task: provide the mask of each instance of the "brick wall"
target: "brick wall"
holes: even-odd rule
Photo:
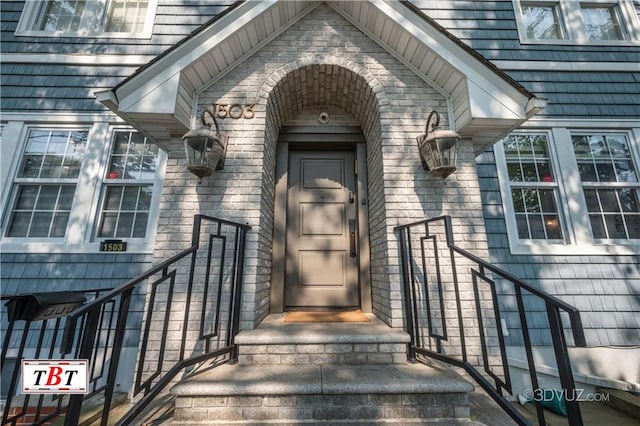
[[[221,126],[231,136],[225,168],[198,186],[186,171],[184,156],[179,140],[169,154],[155,257],[165,257],[170,244],[185,238],[180,235],[190,222],[193,213],[198,212],[249,223],[253,227],[248,239],[246,278],[241,321],[242,328],[253,328],[268,313],[273,223],[275,152],[279,128],[304,108],[314,105],[328,105],[343,109],[359,122],[367,141],[372,288],[374,313],[392,326],[402,327],[401,295],[396,238],[392,227],[414,220],[451,213],[457,230],[461,232],[460,245],[482,256],[486,253],[486,240],[481,232],[483,222],[473,149],[468,142],[460,150],[461,168],[445,181],[432,177],[422,169],[417,153],[415,138],[423,132],[428,113],[435,108],[447,117],[447,101],[439,93],[327,6],[321,5],[199,95],[198,99],[199,111],[215,103],[255,103],[255,117],[251,119],[222,119]]]

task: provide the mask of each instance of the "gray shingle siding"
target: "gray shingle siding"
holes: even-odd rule
[[[15,34],[25,1],[0,1],[0,13],[2,17],[1,35],[2,39],[1,53],[46,54],[111,55],[159,55],[231,5],[234,1],[159,0],[151,39],[106,38],[92,37],[43,37],[19,36]],[[5,58],[0,67],[2,91],[0,107],[3,111],[51,111],[102,112],[108,110],[95,100],[94,93],[99,90],[110,89],[132,74],[138,67],[119,64],[98,66],[12,63]]]
[[[1,253],[0,258],[0,279],[2,283],[2,296],[43,292],[66,291],[102,290],[116,287],[137,276],[151,267],[152,255],[136,254],[27,254]],[[125,346],[136,346],[142,319],[142,312],[144,305],[144,296],[141,288],[135,293],[130,306],[132,314],[127,328],[131,330],[126,336]],[[3,335],[7,328],[7,315],[5,301],[0,307],[0,329]],[[35,346],[37,335],[33,334],[31,340],[27,342],[27,347]],[[15,347],[18,342],[12,342],[8,348]],[[23,327],[22,322],[17,322],[16,327]]]
[[[411,0],[414,4],[464,42],[490,60],[551,61],[569,62],[586,61],[605,62],[609,61],[634,63],[640,62],[640,45],[611,45],[607,46],[579,45],[520,44],[513,3],[509,0],[497,1],[432,0]]]
[[[137,38],[63,37],[43,37],[19,36],[15,34],[25,1],[9,1],[3,0],[0,4],[0,12],[2,16],[2,53],[63,53],[86,54],[117,54],[158,55],[178,42],[200,26],[231,5],[235,1],[201,1],[179,0],[159,0],[151,39]]]
[[[537,95],[548,98],[550,103],[538,116],[590,117],[640,117],[640,72],[589,72],[507,71],[509,75]]]
[[[94,98],[94,92],[111,88],[135,70],[135,67],[115,66],[100,66],[21,64],[2,63],[0,66],[2,90],[2,96],[0,107],[3,111],[19,110],[40,111],[52,111],[98,112],[108,110]]]
[[[619,345],[640,345],[640,274],[640,256],[517,256],[510,253],[494,157],[491,149],[476,158],[478,168],[491,262],[537,287],[556,296],[580,310],[588,345],[596,346]],[[524,302],[529,310],[528,317],[536,330],[534,344],[550,344],[550,337],[546,331],[546,311],[532,300]],[[518,345],[522,344],[522,336],[515,328],[520,324],[517,315],[510,307],[515,303],[504,303],[505,316],[510,330],[509,343]],[[504,294],[512,294],[511,289],[502,286]]]

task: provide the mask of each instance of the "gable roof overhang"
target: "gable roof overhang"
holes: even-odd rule
[[[520,85],[411,4],[406,2],[354,1],[339,0],[324,2],[450,100],[451,125],[461,136],[473,138],[475,151],[479,152],[530,117],[546,105],[546,99],[537,97]],[[159,143],[184,134],[191,126],[194,94],[213,83],[298,21],[322,2],[265,0],[258,2],[238,2],[193,33],[183,41],[155,59],[111,90],[96,93],[97,99],[144,134]]]

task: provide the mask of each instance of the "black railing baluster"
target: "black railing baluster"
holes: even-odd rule
[[[553,346],[557,362],[561,385],[565,394],[571,396],[571,398],[565,398],[567,414],[570,426],[578,426],[582,425],[582,418],[576,395],[575,383],[571,371],[570,362],[561,322],[558,308],[547,303],[546,306],[553,344]]]
[[[401,276],[404,292],[404,298],[405,328],[410,337],[410,341],[408,345],[407,352],[408,359],[411,363],[416,361],[415,352],[413,348],[417,346],[417,342],[415,336],[413,328],[413,312],[411,301],[411,291],[409,281],[409,275],[408,264],[410,256],[407,252],[406,243],[406,229],[401,229],[399,232],[399,239],[401,272]]]
[[[55,323],[48,359],[53,359],[56,348],[64,359],[89,359],[90,389],[88,395],[55,396],[51,403],[57,401],[56,407],[45,407],[55,412],[44,416],[40,413],[45,408],[41,398],[32,407],[29,395],[25,396],[22,409],[12,406],[17,390],[19,366],[12,371],[10,390],[2,413],[2,425],[14,424],[35,408],[38,425],[64,415],[64,425],[77,425],[83,401],[97,395],[102,397],[101,425],[113,424],[109,416],[120,366],[120,358],[130,322],[141,318],[144,322],[140,336],[140,350],[133,375],[133,395],[144,394],[116,425],[129,425],[160,392],[184,369],[215,358],[225,357],[227,362],[235,360],[237,356],[235,337],[239,329],[245,258],[246,236],[250,226],[203,215],[194,215],[191,246],[114,289],[92,291],[96,297]],[[219,271],[217,298],[213,314],[213,333],[202,333],[205,322],[200,321],[200,333],[193,348],[187,348],[187,334],[192,328],[189,320],[198,325],[199,319],[189,317],[208,313],[189,308],[199,298],[206,301],[212,284],[205,285],[207,295],[195,294],[196,267],[203,221],[214,223],[215,235],[209,234],[210,244],[215,238],[222,241],[220,252],[212,250],[206,253],[207,275],[211,266]],[[169,322],[174,309],[178,267],[187,269],[188,275],[184,286],[186,294],[180,334],[174,339],[180,346],[175,359],[165,356],[170,331]],[[1,356],[3,369],[13,337],[18,332],[14,321],[10,320],[3,341]],[[144,312],[131,311],[132,300],[137,289],[146,289],[149,293]],[[24,328],[19,336],[17,359],[23,358],[32,322],[24,320]],[[152,328],[160,324],[159,347],[152,347],[159,355],[152,360],[147,355]],[[44,341],[48,335],[47,324],[43,323],[34,349],[37,358],[43,354]],[[221,327],[226,329],[227,338],[218,340],[215,348],[210,345],[210,338],[218,335]],[[4,296],[2,300],[23,297],[19,296]],[[228,238],[235,238],[234,244],[226,244]],[[63,336],[58,343],[58,336],[61,331]],[[166,295],[166,301],[157,295]],[[229,298],[222,298],[228,292]]]
[[[540,391],[537,375],[523,294],[526,290],[528,297],[545,302],[560,379],[564,392],[576,392],[560,312],[568,313],[575,346],[586,346],[584,333],[579,313],[575,308],[559,299],[532,286],[503,270],[458,247],[455,243],[451,218],[446,216],[418,221],[394,228],[398,235],[401,278],[404,293],[405,327],[411,338],[407,352],[416,361],[416,354],[428,357],[462,368],[520,425],[529,425],[528,421],[503,394],[503,390],[513,393],[505,343],[505,336],[501,324],[500,297],[510,296],[497,293],[496,280],[502,280],[510,285],[514,292],[517,312],[520,322],[531,383],[533,392]],[[451,265],[451,279],[455,300],[455,310],[444,311],[444,288],[437,245],[437,234],[432,234],[429,225],[438,222],[443,223]],[[433,239],[433,261],[437,278],[444,337],[435,331],[432,325],[433,307],[429,299],[427,251],[424,244],[425,239]],[[426,340],[430,345],[434,338],[437,344],[437,351],[433,351],[420,338],[420,317],[413,285],[414,264],[422,265],[425,284],[425,301],[427,313]],[[473,339],[467,341],[465,333],[465,311],[463,307],[463,289],[466,302],[470,302],[470,309],[475,309],[479,338],[479,356],[469,352]],[[446,315],[456,315],[460,337],[459,346],[446,337]],[[578,402],[566,400],[570,426],[580,425],[582,421]],[[418,232],[423,229],[424,236],[415,236],[421,240],[421,259],[414,259],[410,239],[412,228]],[[489,347],[491,326],[496,327],[500,357],[494,357]],[[535,400],[539,425],[545,425],[544,411],[539,397]],[[491,299],[484,297],[480,287],[480,279],[490,287]],[[495,325],[491,324],[490,318],[483,318],[484,311],[494,313]],[[493,358],[501,364],[501,373],[495,372]],[[442,347],[445,340],[449,345],[451,355]],[[456,255],[464,259],[459,269],[456,259]],[[492,385],[485,375],[493,379]],[[466,300],[470,293],[473,300]],[[484,307],[491,302],[492,308]],[[471,266],[466,266],[467,261],[471,262]]]

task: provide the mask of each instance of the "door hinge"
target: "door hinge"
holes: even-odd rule
[[[356,158],[354,161],[354,174],[357,175],[358,175],[358,162]]]

